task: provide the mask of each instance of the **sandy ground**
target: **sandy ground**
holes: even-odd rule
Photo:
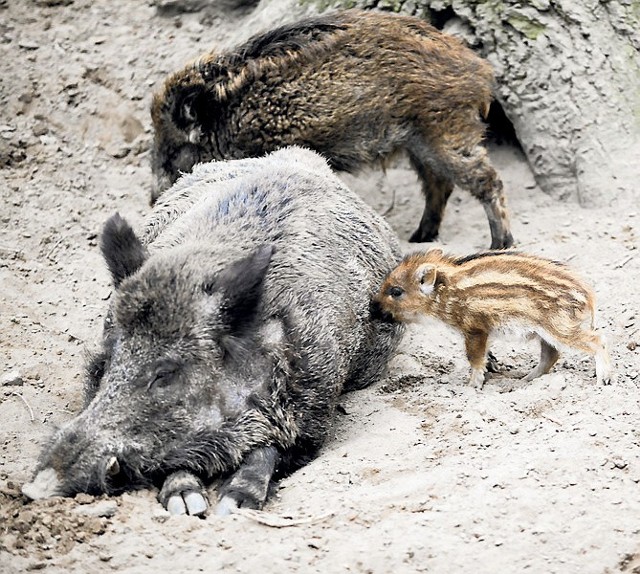
[[[263,513],[246,513],[225,518],[170,517],[155,500],[155,492],[142,491],[111,499],[82,496],[26,504],[18,489],[31,476],[43,439],[81,409],[83,359],[98,338],[111,287],[96,245],[101,224],[116,209],[138,224],[149,209],[150,94],[164,76],[211,46],[224,44],[292,11],[275,0],[248,16],[210,13],[160,16],[149,2],[44,0],[0,2],[0,377],[0,572],[125,572],[473,572],[600,573],[640,572],[640,411],[638,402],[640,325],[636,283],[640,276],[637,154],[630,154],[628,172],[619,174],[620,189],[605,190],[604,207],[590,210],[552,200],[538,190],[523,157],[512,147],[494,147],[491,152],[509,195],[515,236],[522,249],[569,262],[594,284],[599,300],[599,323],[610,344],[618,381],[610,387],[596,386],[592,359],[567,352],[553,373],[526,384],[518,380],[535,362],[537,347],[506,341],[493,347],[504,369],[479,391],[465,385],[468,372],[460,341],[443,328],[411,328],[385,379],[370,389],[344,396],[333,436],[316,460],[281,483]],[[404,241],[414,229],[422,209],[415,175],[402,163],[389,170],[344,179],[380,212],[397,190],[396,207],[388,218]],[[489,245],[488,226],[482,208],[468,194],[456,191],[448,208],[440,240],[449,251],[464,254]]]

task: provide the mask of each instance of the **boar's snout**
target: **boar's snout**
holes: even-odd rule
[[[87,450],[78,453],[66,440],[55,445],[51,450],[48,459],[41,464],[32,481],[23,485],[22,492],[25,496],[33,500],[45,499],[55,496],[72,496],[81,492],[91,494],[116,493],[122,490],[125,485],[134,481],[134,477],[128,476],[126,461],[121,460],[112,453],[100,454]]]
[[[22,493],[30,499],[37,500],[62,495],[62,483],[56,471],[52,468],[47,468],[37,473],[32,482],[24,484],[22,488]]]

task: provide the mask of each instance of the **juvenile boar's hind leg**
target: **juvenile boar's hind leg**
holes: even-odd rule
[[[441,156],[444,168],[451,176],[454,183],[467,190],[481,202],[488,218],[492,238],[491,249],[505,249],[511,247],[514,243],[510,228],[509,218],[506,205],[506,198],[503,191],[503,184],[494,168],[490,165],[485,148],[477,145],[472,151],[451,149],[446,150]]]
[[[575,348],[594,356],[595,358],[597,383],[605,385],[611,384],[613,377],[610,359],[606,343],[596,332],[590,330],[586,333],[583,333],[569,344]]]
[[[611,384],[613,380],[613,377],[610,359],[605,343],[601,339],[595,354],[596,371],[596,375],[598,383],[605,385]]]
[[[246,508],[259,509],[263,506],[269,491],[269,486],[280,455],[274,447],[263,447],[249,453],[239,468],[220,489],[220,499],[215,510],[216,515],[227,515],[242,507]]]
[[[410,152],[409,157],[412,164],[422,182],[422,189],[425,199],[425,208],[418,228],[410,237],[409,242],[431,242],[437,238],[447,202],[453,190],[453,184],[450,179],[437,175],[431,170],[426,162],[418,154]]]
[[[530,381],[542,375],[549,373],[550,371],[557,361],[559,357],[559,353],[557,349],[548,343],[544,339],[540,339],[541,345],[540,363],[522,379],[526,381]]]
[[[206,491],[201,481],[194,475],[186,471],[179,471],[172,474],[167,477],[159,494],[158,499],[161,503],[171,514],[176,515],[187,514],[195,516],[199,516],[205,513],[208,508],[208,504],[206,496]]]
[[[478,389],[482,389],[484,382],[487,351],[488,333],[481,331],[474,331],[465,335],[465,344],[467,357],[471,366],[470,384]]]

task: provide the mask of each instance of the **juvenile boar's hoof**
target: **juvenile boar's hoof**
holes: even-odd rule
[[[158,499],[168,512],[173,515],[181,515],[186,514],[194,516],[201,516],[208,510],[208,504],[204,487],[201,481],[194,475],[186,471],[180,471],[174,473],[167,477],[159,494]]]
[[[507,233],[502,237],[496,237],[492,238],[492,241],[490,249],[495,250],[507,249],[513,247],[514,243],[513,237],[511,233]]]
[[[486,367],[486,371],[490,373],[500,373],[499,366],[499,361],[490,350],[487,355]]]
[[[485,380],[485,374],[482,370],[478,369],[473,369],[471,374],[470,381],[470,385],[479,390],[482,390]]]
[[[53,468],[47,468],[38,473],[32,482],[23,485],[22,492],[26,497],[33,500],[37,500],[59,495],[60,481],[57,474]]]
[[[411,243],[419,243],[432,242],[436,240],[438,236],[438,232],[432,232],[426,231],[420,228],[418,228],[410,237],[408,241]]]

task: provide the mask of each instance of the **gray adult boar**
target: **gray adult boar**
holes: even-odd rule
[[[229,52],[205,54],[196,62],[169,76],[163,88],[154,96],[151,109],[154,132],[152,167],[154,174],[153,201],[184,172],[201,161],[254,157],[291,144],[307,146],[324,155],[334,169],[353,173],[374,163],[384,163],[397,153],[405,150],[422,183],[425,205],[420,224],[409,241],[433,241],[437,236],[446,204],[455,184],[467,190],[482,203],[490,225],[493,248],[507,248],[513,244],[503,185],[482,144],[485,129],[480,116],[487,115],[492,97],[493,75],[491,65],[457,40],[417,18],[367,11],[349,10],[310,18],[260,34]]]
[[[274,472],[288,472],[314,454],[328,433],[340,393],[367,386],[381,375],[400,335],[399,326],[377,321],[369,311],[370,298],[400,254],[389,226],[341,183],[318,154],[298,148],[286,148],[263,158],[204,164],[180,180],[157,204],[140,239],[118,214],[108,221],[102,235],[102,250],[116,286],[105,325],[102,351],[89,364],[86,405],[82,413],[54,434],[41,455],[34,480],[22,488],[29,498],[87,493],[114,493],[163,483],[158,499],[173,512],[199,514],[207,509],[204,486],[217,476],[226,476],[217,510],[222,514],[239,506],[262,507]]]

